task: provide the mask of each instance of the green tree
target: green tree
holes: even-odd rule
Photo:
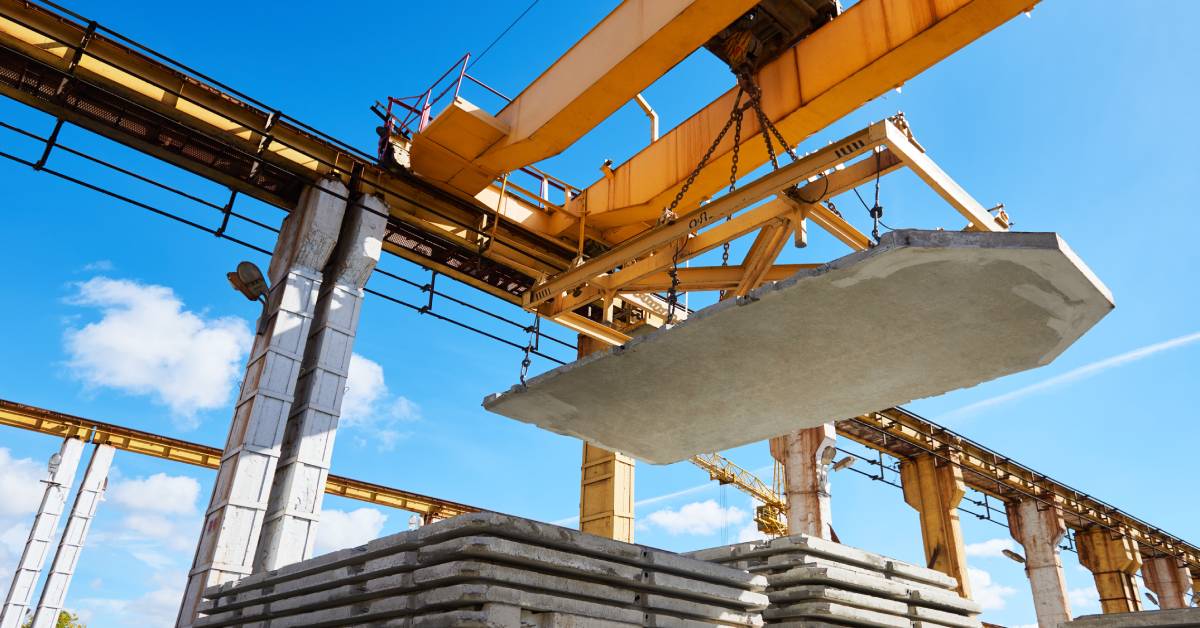
[[[56,628],[86,628],[86,625],[80,622],[78,616],[67,611],[60,611],[56,624]],[[32,628],[32,616],[22,626],[22,628]]]

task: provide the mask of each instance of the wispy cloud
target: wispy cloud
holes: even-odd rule
[[[1013,391],[972,403],[941,415],[938,419],[945,420],[967,416],[988,408],[1017,400],[1053,388],[1076,382],[1096,375],[1105,371],[1147,358],[1159,353],[1191,344],[1200,341],[1200,331],[1158,343],[1141,347],[1121,354],[1093,362],[1064,373]]]

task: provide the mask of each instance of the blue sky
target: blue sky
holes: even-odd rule
[[[1118,309],[1050,366],[910,405],[913,410],[1193,542],[1200,538],[1196,506],[1178,498],[1190,492],[1198,417],[1193,398],[1200,349],[1193,193],[1200,178],[1191,150],[1200,45],[1193,36],[1200,4],[1175,0],[1132,11],[1116,1],[1048,0],[1034,10],[803,143],[810,150],[902,109],[933,158],[986,206],[1004,201],[1019,230],[1058,231],[1113,291]],[[0,254],[14,285],[0,313],[5,339],[0,371],[0,397],[212,444],[223,443],[255,307],[229,289],[222,274],[243,258],[265,264],[262,256],[3,160],[6,243]],[[335,472],[520,515],[570,524],[578,501],[579,442],[482,412],[479,400],[516,382],[520,353],[374,297],[364,307],[348,422],[339,435]],[[480,51],[526,4],[525,0],[424,4],[409,11],[392,4],[244,3],[218,0],[144,7],[141,3],[70,2],[70,7],[343,139],[370,148],[376,121],[366,108],[376,99],[419,92],[466,50]],[[130,454],[118,454],[109,498],[102,506],[68,601],[95,627],[167,624],[173,616],[213,474]],[[671,549],[693,549],[737,541],[754,507],[740,492],[716,486],[689,464],[637,467],[638,541]],[[505,93],[515,94],[615,4],[543,0],[472,72]],[[846,471],[833,476],[835,527],[847,543],[913,561],[921,559],[918,523],[897,489]],[[52,438],[3,429],[0,441],[0,583],[6,582],[26,533],[44,461],[58,446]],[[998,554],[1008,531],[990,522],[964,518],[977,592],[987,600],[986,620],[1010,626],[1034,622],[1022,570]],[[580,187],[593,182],[605,157],[620,162],[645,144],[647,122],[631,104],[545,168]],[[701,51],[646,91],[667,130],[733,84],[723,66]],[[909,174],[885,177],[881,198],[892,226],[960,228],[962,220]],[[329,497],[321,547],[334,548],[407,527],[408,515]],[[224,203],[222,189],[69,127],[60,140]],[[50,162],[215,225],[213,213],[140,187],[59,153]],[[1076,613],[1097,611],[1089,577],[1069,552],[1063,557]],[[52,120],[3,99],[0,120],[48,133]],[[770,478],[767,446],[757,443],[727,453],[733,460]],[[784,261],[826,260],[845,252],[816,233],[808,250],[785,252]],[[445,282],[444,289],[525,321],[526,315],[480,293]],[[0,149],[35,160],[36,146],[0,130]],[[377,275],[370,286],[416,302],[418,292]],[[444,311],[522,342],[521,334],[443,305]],[[426,272],[389,257],[381,266],[423,283]],[[860,228],[868,223],[852,194],[837,201]],[[243,200],[242,210],[277,223],[280,212]],[[240,225],[234,233],[269,249],[268,235]],[[497,104],[468,91],[485,108]]]

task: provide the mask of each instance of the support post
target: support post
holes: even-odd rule
[[[64,605],[69,587],[95,513],[106,489],[108,476],[115,450],[110,444],[96,444],[86,470],[78,489],[74,503],[44,585],[32,623],[32,628],[55,628]]]
[[[1072,619],[1065,580],[1058,545],[1067,531],[1058,497],[1054,497],[1050,504],[1029,497],[1005,504],[1011,536],[1024,548],[1025,560],[1025,570],[1030,583],[1038,625],[1042,628],[1056,628]]]
[[[960,466],[955,463],[958,454],[950,453],[943,457],[930,454],[920,454],[900,462],[900,472],[905,502],[919,512],[920,523],[927,566],[955,578],[958,583],[957,591],[964,597],[971,598],[963,538],[957,508],[965,493],[965,485]]]
[[[1191,585],[1191,578],[1187,566],[1174,556],[1160,555],[1143,561],[1142,574],[1146,587],[1154,593],[1158,600],[1159,607],[1164,610],[1185,608],[1189,607],[1188,590]]]
[[[784,466],[788,535],[802,534],[832,540],[832,521],[829,476],[829,467],[836,442],[836,431],[834,423],[827,423],[821,426],[802,429],[770,439],[771,455]]]
[[[584,442],[581,469],[580,531],[630,543],[634,542],[634,461],[631,457]],[[581,358],[609,347],[593,338],[580,334],[578,340],[578,354]]]
[[[304,191],[298,207],[288,215],[279,234],[268,272],[270,290],[262,333],[257,336],[251,352],[230,429],[177,620],[177,627],[192,626],[205,588],[237,580],[251,573],[252,562],[266,513],[270,487],[280,455],[285,426],[294,400],[296,385],[322,279],[321,273],[334,248],[346,206],[347,187],[335,179],[326,179]]]
[[[387,205],[374,195],[357,198],[346,213],[336,249],[325,273],[297,385],[297,393],[284,434],[280,459],[272,485],[264,524],[254,561],[254,572],[273,570],[311,557],[328,475],[353,346],[364,296],[363,289],[379,258],[386,223]]]
[[[19,628],[25,620],[24,615],[32,600],[32,595],[40,574],[60,517],[63,511],[78,465],[84,445],[83,441],[73,438],[65,438],[61,447],[57,469],[52,468],[45,487],[43,498],[36,515],[18,565],[13,574],[10,586],[3,608],[0,612],[0,628]]]
[[[1135,541],[1123,530],[1108,530],[1097,525],[1075,535],[1075,539],[1081,564],[1093,574],[1103,613],[1125,613],[1142,611],[1142,605],[1136,581],[1134,576],[1142,566],[1142,558]]]

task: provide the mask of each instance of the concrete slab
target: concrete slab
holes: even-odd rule
[[[1185,628],[1200,627],[1200,608],[1179,609],[1112,614],[1090,615],[1080,617],[1064,625],[1068,628],[1143,628],[1172,627]]]
[[[698,453],[716,451],[974,385],[1049,363],[1113,308],[1111,294],[1055,233],[986,233],[901,230],[888,233],[877,246],[755,290],[745,299],[724,301],[693,314],[685,322],[542,374],[504,393],[489,396],[482,404],[490,411],[625,453],[652,463],[673,463]]]
[[[811,619],[855,626],[867,626],[879,628],[910,628],[910,621],[906,618],[830,602],[818,601],[810,601],[785,606],[768,608],[763,614],[769,625],[777,619]]]

